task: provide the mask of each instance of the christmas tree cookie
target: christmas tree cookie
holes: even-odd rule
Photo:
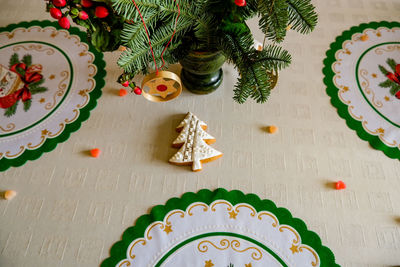
[[[176,129],[180,134],[173,143],[172,146],[180,149],[169,161],[170,163],[178,165],[188,165],[192,164],[192,171],[202,171],[202,163],[210,162],[221,157],[224,154],[209,146],[217,140],[206,132],[207,126],[204,122],[200,120],[193,114],[189,112],[185,118]]]

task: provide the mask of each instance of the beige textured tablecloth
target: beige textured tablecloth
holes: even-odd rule
[[[0,190],[13,189],[19,193],[12,201],[0,200],[0,266],[96,266],[109,255],[109,248],[118,240],[125,229],[133,224],[140,215],[147,213],[152,206],[165,203],[169,198],[179,196],[185,192],[208,188],[239,189],[246,193],[254,193],[290,210],[294,216],[303,219],[309,227],[321,236],[323,244],[331,248],[341,266],[400,266],[400,161],[388,158],[380,151],[374,150],[349,129],[330,104],[322,79],[322,61],[331,42],[346,29],[363,22],[400,20],[400,0],[314,0],[319,16],[319,27],[308,37],[290,31],[284,46],[293,54],[293,65],[280,73],[279,83],[267,104],[259,104],[249,101],[245,105],[234,104],[232,91],[237,75],[232,66],[224,65],[225,76],[223,87],[209,96],[200,96],[184,91],[180,98],[168,103],[158,104],[133,95],[123,98],[116,96],[120,87],[115,81],[120,72],[116,64],[117,54],[106,53],[107,70],[106,85],[97,107],[80,129],[52,152],[44,154],[40,159],[0,174]],[[208,132],[218,140],[213,146],[224,153],[223,158],[205,165],[201,173],[192,173],[189,168],[171,165],[166,162],[177,151],[170,146],[177,134],[174,129],[189,110],[210,125]],[[42,0],[0,0],[0,26],[27,20],[48,19]],[[99,159],[90,158],[83,152],[94,147],[102,148],[103,154]],[[346,182],[348,189],[341,191],[332,190],[330,183],[340,179]],[[268,135],[263,128],[271,124],[279,126],[279,134]],[[257,31],[256,37],[262,41],[262,35]],[[250,24],[256,29],[255,20]]]

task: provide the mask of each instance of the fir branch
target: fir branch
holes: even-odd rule
[[[26,64],[27,66],[28,67],[32,65],[32,56],[28,54],[27,54],[23,56],[22,62]]]
[[[272,45],[268,45],[261,51],[257,51],[255,54],[255,58],[254,62],[262,62],[265,68],[269,70],[274,70],[276,73],[280,70],[289,66],[291,62],[291,56],[288,51],[285,50],[278,46]]]
[[[24,109],[25,112],[29,110],[31,106],[32,102],[32,101],[33,100],[30,99],[26,100],[24,103],[23,101]]]
[[[316,8],[312,5],[311,0],[287,0],[288,6],[289,21],[289,25],[291,25],[291,29],[295,30],[303,34],[307,34],[314,30],[318,20],[318,14],[313,10]]]
[[[123,68],[127,72],[132,72],[137,73],[141,70],[147,68],[149,63],[153,61],[153,59],[150,53],[150,48],[147,42],[143,43],[139,42],[135,42],[135,47],[129,49],[123,53],[118,61],[118,65]],[[151,41],[154,52],[158,52],[156,57],[159,58],[163,49],[165,44],[170,40],[174,27],[174,25],[169,24],[159,27],[153,34]],[[176,35],[184,34],[185,31],[187,31],[189,22],[182,21],[182,23],[178,24],[176,28]]]
[[[20,63],[18,54],[16,53],[14,53],[11,57],[9,63],[9,68],[10,68],[14,65]]]
[[[286,35],[286,29],[289,20],[289,16],[287,11],[288,7],[286,0],[271,0],[269,1],[259,1],[259,11],[261,18],[259,21],[260,28],[266,36],[269,39],[275,42],[282,42]]]
[[[6,117],[10,117],[16,113],[17,108],[19,101],[16,101],[14,105],[6,109],[4,114]]]
[[[253,47],[253,41],[251,32],[237,36],[232,33],[223,33],[220,42],[220,47],[229,61],[235,64],[241,77],[235,87],[234,92],[234,100],[240,103],[244,103],[250,95],[258,103],[262,103],[266,101],[269,95],[271,89],[269,79],[262,61],[255,61],[257,58],[251,57],[256,51]]]

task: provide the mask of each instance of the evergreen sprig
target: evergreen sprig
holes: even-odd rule
[[[271,89],[270,76],[270,70],[276,72],[290,64],[291,56],[287,51],[273,44],[267,45],[260,51],[255,50],[253,37],[246,24],[246,20],[256,16],[260,17],[259,24],[260,28],[268,39],[276,44],[283,41],[289,28],[304,34],[311,32],[315,28],[318,17],[310,0],[247,0],[246,6],[242,7],[237,6],[233,0],[179,0],[180,12],[175,34],[171,44],[164,53],[166,63],[175,63],[186,56],[189,51],[194,50],[210,51],[221,50],[229,62],[234,64],[240,75],[234,90],[234,98],[238,103],[243,103],[250,97],[260,103],[265,102],[268,98]],[[119,66],[123,68],[125,75],[130,76],[140,73],[147,73],[148,69],[155,67],[146,30],[134,3],[132,0],[110,0],[116,17],[121,18],[121,28],[115,29],[120,31],[120,44],[127,47],[126,51],[122,53],[118,62]],[[161,56],[174,31],[178,12],[175,0],[135,0],[147,27],[157,66],[162,66]],[[98,43],[104,38],[100,36]]]

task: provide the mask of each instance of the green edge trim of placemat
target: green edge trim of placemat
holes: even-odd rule
[[[4,158],[0,160],[0,171],[4,171],[11,167],[18,167],[23,165],[29,160],[35,160],[41,157],[43,153],[52,151],[56,148],[57,144],[61,143],[67,140],[72,132],[76,131],[80,128],[82,123],[88,119],[90,115],[90,111],[96,107],[97,101],[100,97],[102,93],[101,89],[104,87],[105,83],[104,77],[106,76],[105,66],[107,65],[103,59],[103,54],[95,49],[90,43],[86,42],[86,33],[75,27],[72,27],[68,30],[70,34],[79,36],[81,41],[89,46],[89,51],[94,54],[95,58],[93,63],[97,68],[97,72],[94,78],[96,82],[95,88],[89,93],[90,97],[89,103],[83,108],[79,110],[80,113],[78,118],[72,123],[66,124],[65,128],[61,134],[54,138],[48,138],[41,147],[35,150],[25,150],[19,157],[12,159]],[[5,27],[0,27],[0,32],[10,32],[17,28],[28,28],[34,26],[47,27],[51,26],[59,30],[63,30],[58,24],[57,22],[52,22],[47,20],[41,21],[34,20],[32,21],[23,22],[16,24],[11,24]]]
[[[106,259],[101,263],[101,267],[109,267],[114,266],[127,257],[126,253],[129,246],[135,239],[144,237],[144,233],[149,225],[157,221],[163,221],[165,217],[170,211],[178,209],[186,212],[187,207],[196,202],[202,202],[209,205],[216,200],[224,200],[228,201],[233,205],[240,203],[245,203],[249,204],[255,208],[257,212],[266,211],[273,213],[277,218],[280,224],[291,225],[299,234],[303,243],[311,247],[318,253],[320,260],[320,266],[324,267],[327,266],[332,267],[341,265],[336,264],[334,255],[330,249],[322,245],[320,237],[315,233],[307,229],[306,224],[300,219],[292,217],[291,213],[286,208],[279,208],[270,200],[261,200],[256,194],[245,194],[238,190],[228,191],[222,188],[219,188],[213,191],[206,189],[201,190],[196,193],[190,192],[183,194],[181,198],[170,198],[164,206],[160,205],[153,208],[149,214],[139,217],[136,222],[135,226],[130,227],[122,234],[122,240],[115,243],[110,250],[110,257]]]
[[[327,86],[326,91],[331,98],[332,105],[337,108],[338,115],[345,120],[348,127],[356,131],[357,135],[363,140],[367,141],[375,150],[381,150],[384,154],[393,159],[400,159],[400,150],[397,148],[389,147],[380,140],[378,136],[371,135],[363,129],[362,122],[353,118],[348,111],[348,106],[341,101],[338,96],[339,88],[336,87],[333,82],[334,73],[332,69],[332,64],[336,61],[335,54],[339,49],[342,49],[343,42],[347,40],[351,40],[352,35],[355,33],[361,33],[366,29],[377,29],[381,27],[393,28],[394,27],[400,27],[400,22],[392,22],[382,21],[378,22],[365,23],[355,26],[344,32],[330,45],[330,49],[326,53],[326,57],[323,62],[324,64],[323,73],[325,76],[323,80],[326,86]]]

